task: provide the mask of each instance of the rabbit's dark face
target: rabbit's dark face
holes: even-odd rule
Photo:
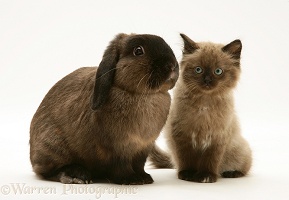
[[[129,35],[121,33],[117,35],[104,52],[103,58],[97,70],[95,81],[95,85],[92,98],[92,109],[95,110],[100,109],[106,102],[108,98],[110,90],[112,86],[120,88],[129,92],[145,94],[146,93],[166,92],[174,86],[179,76],[179,68],[178,63],[172,50],[162,38],[154,35]]]
[[[132,35],[126,37],[119,46],[120,50],[119,55],[119,59],[117,63],[116,68],[114,84],[115,85],[129,91],[133,92],[142,93],[146,93],[155,92],[161,90],[168,90],[172,88],[175,84],[178,78],[179,70],[178,63],[172,50],[164,40],[160,37],[152,35]]]

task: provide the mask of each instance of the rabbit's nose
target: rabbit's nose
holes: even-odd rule
[[[179,70],[179,66],[177,62],[176,64],[171,64],[166,67],[172,70],[172,72],[178,71]]]
[[[178,72],[174,71],[172,71],[167,80],[168,81],[173,81],[177,79],[178,77]]]
[[[179,74],[178,65],[172,65],[171,67],[171,71],[169,77],[167,78],[167,82],[175,82],[178,78]]]

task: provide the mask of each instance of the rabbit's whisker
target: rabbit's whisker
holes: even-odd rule
[[[138,108],[141,104],[142,103],[146,103],[148,95],[148,92],[146,92],[150,89],[148,88],[150,87],[145,87],[144,91],[142,92],[138,101],[137,106]],[[148,82],[153,73],[153,70],[149,75],[147,81],[146,79],[146,84],[147,86],[149,85]],[[147,73],[142,79],[149,74]]]
[[[117,67],[110,70],[106,72],[96,79],[97,80],[101,78],[109,73],[114,70],[119,69],[125,68],[127,66],[123,66],[121,67]]]
[[[136,88],[138,88],[141,82],[148,74],[149,73],[146,74],[142,77],[138,83]]]

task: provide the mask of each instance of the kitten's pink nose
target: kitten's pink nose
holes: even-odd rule
[[[207,85],[211,83],[212,81],[211,77],[210,76],[206,76],[204,80],[204,81]]]

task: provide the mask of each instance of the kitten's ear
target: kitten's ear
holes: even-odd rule
[[[196,43],[187,36],[185,34],[181,33],[180,35],[182,38],[184,42],[183,54],[191,54],[196,50],[200,47],[196,44],[198,43]]]
[[[240,40],[238,39],[237,39],[223,47],[222,50],[225,52],[230,53],[228,54],[232,55],[232,58],[236,59],[240,59],[242,47],[242,44]]]

